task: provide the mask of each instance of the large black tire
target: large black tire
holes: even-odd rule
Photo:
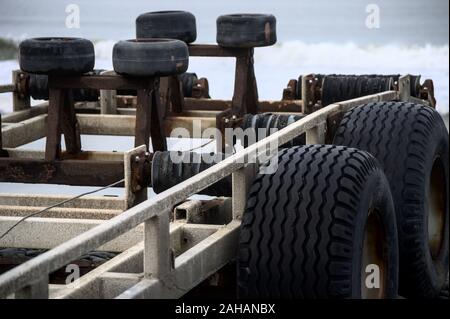
[[[275,174],[258,175],[252,184],[242,222],[238,259],[238,293],[240,298],[373,298],[380,297],[393,298],[397,296],[398,246],[394,209],[387,181],[376,161],[370,154],[354,149],[339,146],[323,145],[310,145],[281,150],[278,157],[278,168]],[[377,264],[380,268],[380,288],[365,290],[365,273],[367,264]]]
[[[136,20],[136,36],[138,39],[143,38],[160,38],[177,39],[187,43],[191,43],[195,41],[197,36],[196,25],[196,20],[193,14],[185,11],[160,11],[158,12],[150,12],[139,15]]]
[[[73,75],[79,75],[93,70],[95,62],[95,57],[94,48],[92,42],[88,40],[79,38],[33,38],[22,41],[19,46],[19,62],[21,70],[29,73],[44,74]]]
[[[276,43],[277,39],[276,32],[276,19],[273,15],[257,14],[233,14],[229,15],[222,15],[217,20],[217,43],[221,46],[235,48],[246,48],[270,46]]]
[[[440,115],[434,110],[426,106],[402,102],[380,102],[360,106],[348,112],[343,119],[337,131],[334,143],[354,147],[370,152],[378,159],[384,170],[389,181],[395,205],[399,235],[400,265],[400,294],[405,297],[435,297],[443,287],[448,272],[449,240],[448,207],[449,149],[448,133]]]
[[[114,45],[113,52],[113,65],[115,72],[120,74],[139,77],[162,76],[174,75],[184,73],[188,69],[189,55],[187,45],[183,42],[179,40],[165,39],[142,39],[138,40],[132,40],[120,41]]]

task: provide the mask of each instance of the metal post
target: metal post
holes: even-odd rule
[[[4,150],[3,150],[2,133],[2,122],[1,113],[0,115],[0,157],[7,157],[8,155],[8,153]]]
[[[151,137],[152,147],[153,151],[163,151],[167,150],[167,144],[164,129],[164,121],[161,108],[159,92],[159,79],[154,78],[149,80],[147,89],[137,89],[136,121],[135,132],[135,147],[145,144],[149,151],[149,143]]]
[[[100,90],[100,106],[101,114],[117,114],[117,103],[116,94],[117,96],[116,90]],[[112,73],[111,71],[105,71],[100,74],[109,75],[113,74]]]
[[[153,82],[153,87],[151,93],[151,127],[150,127],[152,147],[153,151],[167,151],[167,142],[166,138],[164,121],[165,113],[165,109],[160,100],[159,85],[159,78],[155,78]]]
[[[164,87],[163,95],[165,95],[165,100],[162,104],[166,110],[170,110],[175,113],[179,113],[183,112],[184,106],[184,99],[182,87],[178,74],[174,76],[170,76],[165,78],[165,82]]]
[[[234,92],[232,102],[232,114],[238,116],[242,116],[247,113],[255,114],[257,113],[258,99],[258,94],[255,75],[254,76],[253,55],[253,49],[249,49],[246,55],[237,57],[236,61],[235,80]]]
[[[24,88],[26,83],[26,74],[19,70],[14,70],[12,73],[13,84],[15,84],[15,88],[13,92],[13,110],[14,112],[30,108],[30,97],[28,93],[26,93]]]
[[[146,277],[161,278],[170,272],[173,267],[171,260],[170,243],[170,237],[169,226],[170,222],[169,217],[169,213],[167,210],[165,213],[151,218],[144,223],[144,273]]]
[[[64,92],[63,105],[61,111],[61,131],[64,135],[66,150],[69,154],[79,154],[81,151],[81,141],[80,128],[77,120],[73,95],[72,90],[68,90]]]
[[[64,101],[64,91],[61,89],[54,89],[50,87],[49,90],[49,101],[47,121],[46,134],[46,149],[45,160],[56,160],[60,158],[61,152],[61,118],[62,112],[61,108]]]
[[[32,284],[23,288],[15,293],[15,298],[18,299],[48,299],[49,295],[49,280],[48,275],[43,275],[45,276],[39,279],[39,280]]]
[[[132,161],[134,156],[141,155],[146,152],[146,145],[141,145],[124,153],[124,170],[125,184],[124,182],[125,190],[125,200],[127,208],[130,208],[143,201],[147,199],[147,188],[142,188],[139,190],[135,190],[133,187],[133,179],[137,177],[133,175],[132,168]]]
[[[117,114],[117,106],[116,91],[114,90],[100,90],[100,106],[101,114]]]
[[[403,101],[409,101],[409,100],[411,96],[411,89],[410,84],[411,78],[410,80],[410,75],[404,75],[406,76],[401,76],[398,83],[400,100]]]
[[[236,171],[232,175],[232,209],[233,219],[241,219],[242,216],[245,210],[247,195],[251,185],[254,177],[256,173],[256,165],[251,164],[246,167],[244,167]]]
[[[322,122],[324,123],[320,123],[314,127],[306,131],[306,144],[325,144],[325,140],[326,122]]]

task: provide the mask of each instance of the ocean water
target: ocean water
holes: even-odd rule
[[[278,42],[274,47],[255,49],[255,68],[260,99],[279,99],[288,81],[306,73],[335,73],[358,74],[380,73],[421,74],[423,79],[430,78],[434,80],[439,112],[446,114],[449,110],[449,0],[342,0],[338,1],[324,0],[305,1],[293,0],[230,0],[221,2],[204,0],[133,0],[128,1],[100,0],[96,1],[82,0],[0,0],[0,38],[12,39],[17,42],[27,37],[46,36],[78,36],[94,40],[96,55],[96,68],[112,69],[111,55],[113,45],[117,40],[133,38],[135,33],[134,20],[142,12],[175,9],[188,10],[196,16],[198,36],[197,43],[215,43],[215,21],[220,14],[245,12],[272,13],[277,17]],[[209,79],[211,96],[220,99],[230,98],[233,90],[234,64],[233,59],[203,58],[191,58],[189,70]],[[70,4],[77,4],[80,10],[80,28],[69,28],[65,27],[66,7]],[[366,6],[372,3],[377,4],[380,11],[380,28],[370,29],[365,26],[367,15]],[[10,82],[11,71],[18,68],[17,60],[0,61],[0,84]],[[93,137],[83,137],[83,143],[91,149],[106,145],[106,150],[111,150],[112,144],[101,142]],[[11,94],[0,94],[0,112],[11,112]],[[114,147],[125,151],[133,142],[126,138]],[[32,148],[42,148],[43,140],[25,147]],[[0,183],[0,192],[10,190],[9,185]],[[27,189],[32,186],[21,186],[21,192]]]
[[[379,0],[375,1],[357,0],[343,0],[339,1],[321,0],[309,1],[287,0],[274,1],[268,0],[231,0],[220,2],[204,0],[185,1],[181,0],[131,0],[126,2],[114,0],[91,1],[87,0],[0,0],[0,38],[12,39],[17,42],[27,37],[46,36],[76,36],[88,38],[95,42],[96,56],[96,68],[112,68],[111,54],[113,44],[120,39],[133,38],[135,33],[134,21],[138,14],[149,11],[176,9],[189,10],[196,16],[198,33],[197,43],[215,43],[215,20],[220,14],[243,12],[273,13],[277,18],[278,43],[273,47],[256,49],[256,68],[260,97],[264,99],[276,99],[281,97],[282,90],[290,79],[309,72],[324,73],[401,73],[422,74],[423,78],[431,78],[435,81],[439,112],[448,113],[449,71],[448,63],[449,23],[448,12],[450,3],[446,0]],[[216,98],[230,98],[233,86],[233,61],[229,59],[192,58],[189,70],[210,79],[212,96]],[[367,18],[366,5],[373,3],[379,6],[380,28],[368,29],[365,23]],[[66,28],[65,23],[67,15],[65,9],[70,4],[77,4],[80,14],[80,28]],[[18,68],[17,61],[0,61],[0,83],[10,82],[11,70]],[[10,111],[11,97],[7,94],[0,94],[0,112]]]
[[[298,0],[234,0],[220,1],[198,0],[124,0],[0,0],[0,36],[19,37],[50,35],[82,36],[97,40],[111,39],[115,40],[134,37],[134,22],[136,17],[143,12],[175,9],[191,11],[197,18],[199,42],[215,42],[215,22],[218,15],[230,13],[246,13],[253,12],[274,14],[277,18],[278,39],[282,42],[294,40],[311,43],[330,42],[341,43],[352,42],[360,44],[374,44],[383,45],[388,43],[409,44],[448,44],[448,18],[449,2],[445,0],[329,0],[316,0],[312,1]],[[65,9],[68,4],[78,5],[80,12],[80,29],[67,29],[64,23],[67,15]],[[364,25],[367,15],[366,6],[370,4],[375,4],[379,7],[380,29],[369,29]]]

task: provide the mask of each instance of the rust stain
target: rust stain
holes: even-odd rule
[[[267,42],[270,42],[271,36],[270,37],[271,31],[270,23],[268,22],[266,22],[265,27],[265,38]]]

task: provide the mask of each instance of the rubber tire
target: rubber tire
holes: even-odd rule
[[[245,114],[241,126],[241,128],[245,131],[250,128],[255,133],[256,141],[260,141],[262,139],[266,136],[272,134],[271,129],[275,129],[280,130],[293,123],[303,118],[303,115],[287,115],[267,113],[262,113],[258,114]],[[306,134],[301,134],[301,135],[279,147],[283,148],[304,145],[306,144]],[[244,139],[244,141],[241,141],[243,147],[248,147],[249,143],[248,139]],[[260,129],[264,129],[264,131],[260,133]],[[261,133],[264,136],[260,136]]]
[[[193,89],[198,79],[197,75],[195,73],[191,73],[185,72],[187,73],[184,73],[179,76],[179,80],[181,81],[183,93],[184,97],[192,97]]]
[[[388,76],[382,76],[370,75],[366,76],[342,75],[328,75],[323,78],[321,100],[323,107],[334,103],[382,92],[392,90],[392,86],[394,81],[392,77]]]
[[[166,76],[180,74],[186,72],[189,62],[189,55],[187,45],[183,42],[179,40],[167,39],[146,39],[142,40],[132,40],[120,41],[113,46],[113,67],[116,73],[124,75],[139,77]]]
[[[403,102],[379,102],[360,106],[346,113],[335,136],[334,143],[358,148],[369,152],[375,156],[383,167],[390,184],[395,205],[399,235],[400,265],[400,294],[405,297],[425,297],[432,298],[438,295],[444,284],[448,272],[449,226],[448,196],[449,184],[448,149],[449,145],[448,134],[441,116],[432,108],[421,105]],[[444,240],[438,258],[433,262],[428,243],[428,220],[427,197],[428,184],[434,160],[437,156],[441,157],[443,168],[442,179],[445,179],[445,207]]]
[[[276,43],[277,39],[276,32],[276,19],[274,15],[256,14],[234,14],[230,15],[222,15],[217,20],[217,42],[221,47],[242,48],[246,48],[270,46]]]
[[[21,70],[29,73],[42,74],[73,75],[80,75],[92,71],[95,63],[95,58],[94,47],[91,41],[79,38],[33,38],[22,41],[19,46],[19,62]]]
[[[398,266],[397,235],[393,205],[387,181],[376,161],[370,154],[354,149],[339,146],[325,145],[310,145],[280,150],[278,157],[278,168],[275,174],[258,175],[251,186],[242,221],[238,257],[238,294],[240,298],[361,298],[361,273],[362,249],[365,225],[369,210],[374,207],[380,211],[379,215],[385,228],[385,249],[387,261],[386,292],[388,298],[397,297],[397,276]]]
[[[136,39],[147,38],[164,38],[180,40],[187,43],[191,43],[195,41],[197,36],[195,16],[191,13],[184,11],[160,11],[156,12],[150,12],[139,15],[136,20]]]

